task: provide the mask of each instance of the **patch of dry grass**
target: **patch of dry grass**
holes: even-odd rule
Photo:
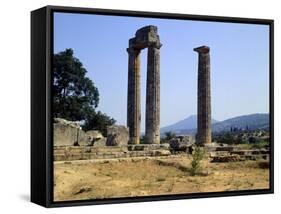
[[[250,161],[230,163],[209,163],[208,159],[202,162],[203,169],[208,172],[207,175],[190,176],[190,165],[191,161],[189,157],[177,157],[179,158],[156,159],[129,159],[122,161],[110,161],[103,163],[95,163],[90,161],[56,164],[54,166],[54,201],[76,200],[104,198],[124,197],[187,193],[204,192],[214,192],[236,190],[263,189],[269,188],[269,170],[266,163],[261,163],[261,161]]]

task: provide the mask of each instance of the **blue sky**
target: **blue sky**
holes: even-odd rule
[[[87,74],[93,81],[100,93],[100,103],[98,109],[116,119],[118,124],[126,125],[127,84],[128,66],[128,55],[126,50],[129,38],[133,38],[137,29],[147,25],[157,25],[162,45],[160,51],[161,95],[160,100],[160,127],[174,123],[196,113],[197,105],[197,77],[198,55],[192,48],[207,44],[211,50],[211,85],[212,107],[212,117],[217,120],[221,120],[240,115],[255,113],[269,113],[269,25],[243,24],[181,20],[143,18],[60,13],[55,13],[54,22],[54,48],[55,54],[68,48],[72,48],[76,57],[81,61],[88,72]],[[145,99],[147,51],[145,48],[141,53],[142,132],[144,128],[145,114]]]

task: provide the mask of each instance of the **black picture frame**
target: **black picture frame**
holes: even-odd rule
[[[198,198],[220,197],[246,195],[265,194],[274,193],[274,74],[274,21],[267,19],[256,19],[232,17],[209,16],[151,12],[101,9],[54,6],[47,6],[31,12],[31,201],[45,207],[55,207],[85,205],[105,204],[135,202],[170,200]],[[52,139],[52,122],[51,118],[52,107],[51,102],[52,98],[51,89],[51,79],[53,44],[53,14],[55,12],[104,15],[119,16],[145,17],[170,19],[189,20],[195,20],[232,23],[246,23],[266,25],[270,26],[270,45],[269,43],[270,52],[270,110],[270,188],[263,190],[253,190],[220,192],[196,193],[189,194],[167,195],[138,197],[75,201],[53,202],[53,167],[52,148],[53,144]]]

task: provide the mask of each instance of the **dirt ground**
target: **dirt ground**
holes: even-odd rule
[[[84,161],[58,162],[54,164],[54,201],[78,200],[107,198],[156,195],[178,194],[183,193],[212,192],[239,190],[264,189],[269,189],[269,170],[265,161],[248,161],[228,163],[211,163],[205,159],[202,164],[203,173],[201,175],[191,176],[189,172],[191,159],[186,157],[174,157],[162,159],[152,158],[137,158],[114,160],[109,160],[97,162],[95,161]]]

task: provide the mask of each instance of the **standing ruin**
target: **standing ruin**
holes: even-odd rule
[[[194,51],[198,52],[199,56],[198,69],[198,80],[197,103],[197,134],[196,143],[199,145],[203,145],[211,143],[211,105],[210,82],[210,48],[207,46],[199,46],[201,47],[194,48]]]
[[[145,130],[145,143],[150,144],[160,144],[160,49],[162,45],[160,41],[156,26],[149,25],[137,30],[135,36],[129,40],[129,47],[126,49],[129,55],[128,72],[128,82],[127,117],[127,125],[129,128],[130,144],[140,144],[141,109],[141,105],[140,100],[141,100],[140,83],[141,74],[140,67],[140,53],[143,48],[148,48],[147,63],[147,73],[146,96],[146,107]]]

